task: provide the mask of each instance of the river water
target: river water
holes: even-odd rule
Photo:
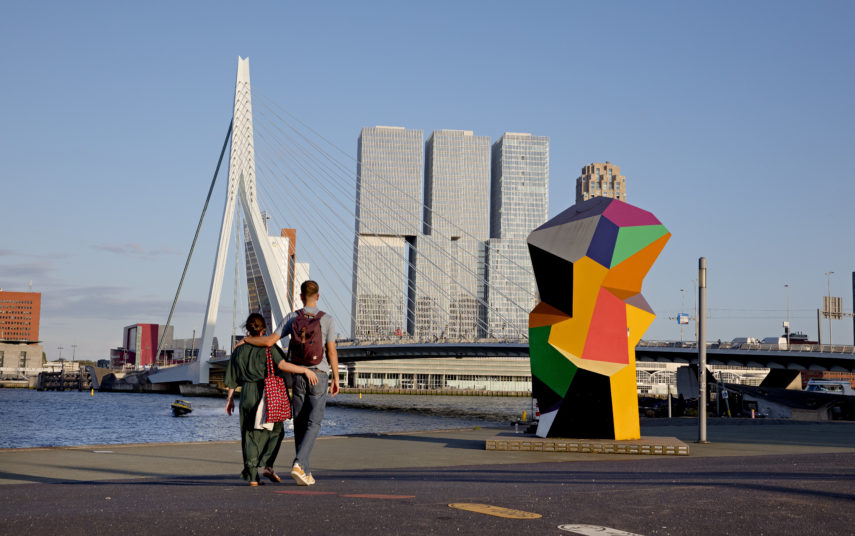
[[[225,414],[225,398],[181,397],[192,403],[193,412],[185,417],[173,418],[170,406],[175,399],[175,395],[89,392],[42,392],[24,389],[0,389],[0,448],[12,448],[170,442],[202,442],[240,439],[237,413],[230,417]],[[328,403],[321,435],[337,435],[398,432],[507,425],[524,411],[531,412],[529,398],[500,397],[450,396],[370,395],[339,394]],[[292,437],[291,421],[286,423],[286,437]]]

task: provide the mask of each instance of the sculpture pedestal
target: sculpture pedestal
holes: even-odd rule
[[[609,454],[638,455],[656,455],[689,456],[689,446],[683,442],[673,437],[643,437],[637,440],[583,439],[561,438],[542,438],[528,434],[509,433],[500,433],[496,438],[486,440],[486,450],[501,451],[573,452],[578,453]]]

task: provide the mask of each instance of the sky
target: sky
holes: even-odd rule
[[[423,130],[467,129],[496,141],[506,130],[550,137],[550,216],[574,204],[575,180],[586,163],[611,161],[626,178],[629,203],[654,213],[674,235],[645,280],[643,292],[658,316],[644,338],[680,340],[682,332],[673,317],[695,306],[698,258],[707,258],[708,339],[779,336],[788,311],[793,329],[817,338],[817,311],[825,294],[842,297],[844,310],[852,313],[853,231],[850,214],[855,186],[853,178],[855,50],[855,3],[847,1],[474,2],[366,2],[3,2],[0,6],[0,99],[5,103],[0,134],[0,289],[42,292],[40,335],[48,358],[101,359],[121,343],[123,326],[166,321],[231,116],[237,57],[250,57],[253,87],[354,157],[361,127],[393,124]],[[173,321],[178,338],[201,330],[225,193],[216,187]],[[833,342],[853,344],[852,318],[833,322]],[[224,296],[217,334],[222,340],[232,334],[232,306]],[[682,333],[687,341],[695,337],[691,324]]]

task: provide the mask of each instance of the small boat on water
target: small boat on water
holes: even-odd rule
[[[182,416],[189,414],[192,410],[191,404],[189,401],[178,399],[171,405],[173,416],[177,417]]]

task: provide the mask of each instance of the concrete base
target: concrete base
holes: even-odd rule
[[[30,380],[0,380],[0,388],[32,388]]]
[[[579,452],[580,453],[658,455],[689,456],[689,446],[683,442],[673,437],[643,437],[637,440],[581,439],[557,438],[542,438],[528,434],[503,433],[494,438],[486,440],[486,450],[503,451]]]
[[[225,396],[226,391],[209,384],[179,384],[179,391],[182,396],[205,396],[220,397]]]

